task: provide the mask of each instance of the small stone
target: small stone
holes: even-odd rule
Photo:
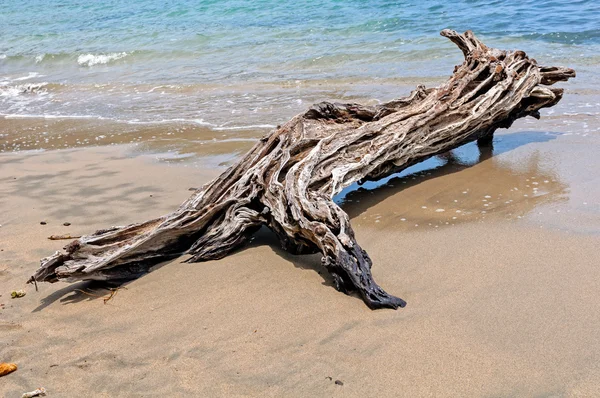
[[[69,226],[72,224],[69,222],[65,222],[64,221],[63,226]]]
[[[41,225],[45,225],[48,223],[45,221],[41,221],[40,223]]]
[[[335,384],[341,386],[345,385],[344,384],[341,380],[335,380]]]

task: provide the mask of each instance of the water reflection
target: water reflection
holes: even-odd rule
[[[527,144],[547,142],[556,138],[559,134],[543,132],[519,132],[498,136],[492,146],[480,148],[473,142],[448,153],[430,159],[380,181],[350,186],[334,198],[357,224],[365,224],[381,227],[390,226],[402,228],[429,227],[438,227],[493,217],[508,219],[521,218],[542,203],[567,201],[567,185],[550,169],[542,165],[542,156],[538,150],[527,153],[521,161],[505,161],[499,155]]]

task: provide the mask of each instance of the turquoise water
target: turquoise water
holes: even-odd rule
[[[453,65],[461,62],[461,52],[438,34],[444,27],[462,31],[470,28],[489,45],[507,49],[523,49],[543,64],[572,66],[578,70],[578,82],[571,83],[574,89],[596,87],[600,81],[597,70],[600,63],[600,2],[590,0],[574,1],[418,1],[238,1],[75,1],[9,0],[3,2],[0,17],[0,114],[9,117],[71,117],[111,119],[135,123],[162,123],[172,121],[186,121],[224,129],[251,125],[266,128],[281,122],[316,101],[326,99],[348,101],[356,100],[376,102],[403,94],[418,81],[432,86],[451,73]]]

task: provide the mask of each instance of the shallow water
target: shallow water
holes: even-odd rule
[[[564,99],[555,107],[542,110],[542,120],[521,119],[509,130],[498,131],[491,156],[481,157],[474,145],[468,145],[445,157],[436,157],[381,181],[348,187],[335,199],[359,221],[378,228],[434,228],[495,218],[514,220],[523,217],[573,231],[597,233],[600,211],[596,149],[600,142],[600,50],[600,8],[595,1],[559,2],[460,1],[456,2],[317,1],[306,4],[288,2],[180,2],[168,4],[148,0],[134,5],[114,1],[90,5],[69,0],[53,4],[29,0],[5,5],[0,20],[0,153],[48,150],[127,144],[131,154],[147,153],[164,162],[205,169],[229,166],[266,132],[316,102],[325,100],[374,103],[405,95],[419,82],[431,87],[442,82],[462,59],[459,49],[438,34],[441,29],[473,30],[489,45],[505,49],[522,49],[545,65],[566,65],[576,69],[578,78],[557,85],[566,88]],[[378,219],[361,219],[362,210],[398,193],[405,199],[401,212],[393,205]]]
[[[0,114],[10,117],[59,117],[105,119],[130,123],[184,123],[216,128],[252,127],[265,131],[317,101],[325,100],[378,102],[402,95],[418,82],[433,86],[451,73],[453,65],[461,61],[461,55],[454,45],[438,35],[441,29],[472,30],[490,45],[502,48],[524,50],[544,64],[573,66],[578,70],[578,79],[566,85],[573,90],[596,90],[600,80],[597,66],[600,60],[600,6],[594,1],[558,2],[513,1],[399,2],[381,0],[368,2],[323,0],[306,3],[287,1],[193,1],[161,2],[154,0],[131,3],[112,1],[93,3],[70,0],[50,3],[37,0],[4,3],[0,19]]]

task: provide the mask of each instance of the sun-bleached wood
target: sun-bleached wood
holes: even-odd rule
[[[522,51],[504,51],[487,47],[469,31],[462,34],[445,29],[440,35],[447,37],[462,50],[465,60],[445,83],[436,88],[417,87],[409,96],[375,106],[321,102],[264,137],[238,162],[217,178],[199,189],[173,213],[141,223],[101,230],[71,242],[64,250],[44,259],[30,281],[87,280],[108,280],[134,277],[148,270],[151,265],[187,253],[191,262],[222,258],[243,244],[260,226],[267,226],[277,234],[283,247],[293,253],[322,253],[322,263],[332,276],[337,289],[347,293],[357,291],[370,308],[397,308],[406,305],[403,300],[387,293],[373,281],[370,258],[357,242],[347,214],[333,200],[333,196],[352,183],[379,179],[474,140],[482,144],[489,142],[496,128],[508,128],[516,118],[528,116],[539,118],[539,109],[555,105],[562,97],[563,90],[547,86],[576,76],[570,68],[540,66]]]

